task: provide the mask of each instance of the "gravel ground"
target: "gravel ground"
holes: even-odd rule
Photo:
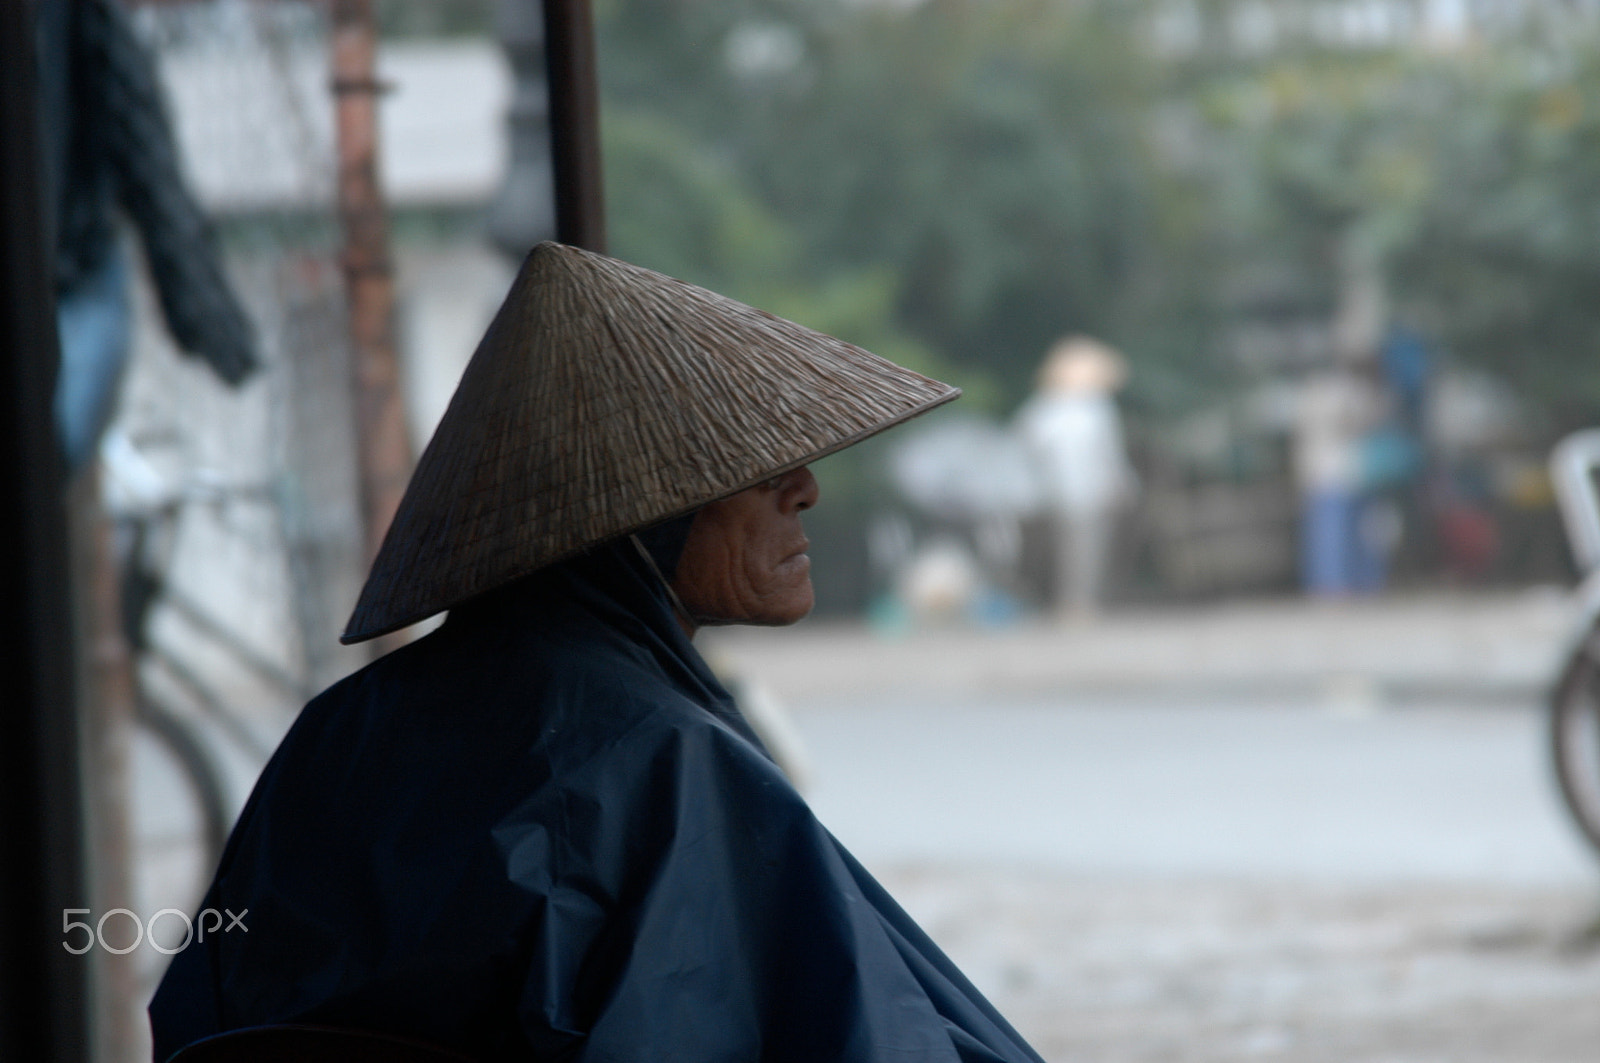
[[[882,869],[884,883],[1048,1060],[1185,1063],[1240,1060],[1298,1063],[1593,1063],[1600,1057],[1600,892],[1548,888],[1392,887],[1250,882],[1086,879],[1057,871],[920,865]]]

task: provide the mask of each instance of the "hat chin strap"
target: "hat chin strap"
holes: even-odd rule
[[[628,538],[642,559],[664,588],[680,625],[691,638],[700,625],[696,618],[688,610],[675,590],[662,572],[654,558],[636,534],[629,534]]]

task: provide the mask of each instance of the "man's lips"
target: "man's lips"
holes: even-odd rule
[[[786,570],[794,568],[808,568],[811,560],[806,552],[810,545],[809,540],[803,540],[786,555],[780,562],[778,567]]]

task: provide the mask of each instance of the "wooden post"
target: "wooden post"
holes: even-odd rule
[[[404,491],[412,464],[406,429],[395,336],[393,274],[389,248],[387,216],[379,179],[377,98],[382,89],[375,77],[376,39],[371,0],[332,0],[332,87],[335,95],[338,162],[338,210],[344,234],[343,266],[347,291],[366,554],[368,562],[375,556]]]
[[[96,460],[76,478],[69,491],[75,593],[78,605],[77,640],[82,658],[79,669],[80,685],[81,756],[86,770],[85,821],[89,835],[92,914],[97,919],[116,909],[131,910],[141,919],[169,903],[166,898],[134,898],[133,871],[136,859],[130,803],[133,788],[130,762],[138,696],[136,664],[123,624],[121,574],[113,524],[100,503],[101,468]],[[137,965],[138,949],[121,955],[117,951],[137,939],[129,918],[120,917],[105,924],[110,947],[99,941],[93,951],[95,987],[95,1059],[101,1063],[137,1063],[148,1056],[149,1047]],[[152,909],[138,910],[135,900],[154,901]]]
[[[558,241],[603,254],[606,249],[599,123],[598,84],[592,18],[588,0],[544,0],[546,59],[549,82],[550,118]]]

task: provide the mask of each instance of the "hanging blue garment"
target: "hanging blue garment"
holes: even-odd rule
[[[818,821],[773,763],[674,619],[663,587],[633,550],[611,545],[551,567],[455,612],[438,631],[372,664],[311,702],[267,766],[234,832],[203,906],[242,914],[243,928],[213,933],[176,956],[150,1008],[158,1059],[218,1031],[261,1023],[308,1022],[399,1033],[487,1060],[717,1061],[1035,1061],[1038,1056]]]
[[[56,429],[69,470],[85,468],[112,418],[131,343],[132,327],[128,270],[122,249],[113,243],[95,268],[74,288],[57,296],[60,366],[53,406]]]

